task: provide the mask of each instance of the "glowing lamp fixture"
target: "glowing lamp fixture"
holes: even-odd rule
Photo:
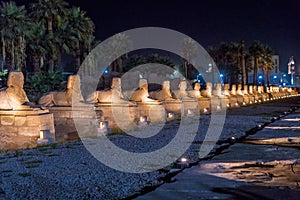
[[[147,122],[147,116],[141,116],[140,118],[140,122]]]
[[[172,113],[168,113],[167,116],[168,119],[173,119],[174,118],[174,114]]]
[[[148,126],[147,116],[141,116],[139,120],[138,125],[140,127],[144,127]]]

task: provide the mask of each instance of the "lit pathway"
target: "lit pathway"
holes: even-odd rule
[[[136,198],[140,200],[165,199],[266,199],[300,199],[300,151],[300,112],[299,110],[282,118],[266,126],[265,128],[253,135],[248,136],[246,140],[241,143],[234,144],[226,151],[210,160],[202,161],[196,166],[185,170],[174,177],[176,181],[172,183],[167,183],[159,187],[154,191]]]

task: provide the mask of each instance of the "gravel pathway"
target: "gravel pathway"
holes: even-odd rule
[[[122,199],[131,198],[142,193],[150,188],[163,184],[171,169],[170,165],[161,170],[147,173],[134,174],[121,172],[110,168],[101,163],[91,155],[80,141],[75,141],[45,146],[32,149],[20,150],[12,152],[4,152],[0,154],[0,199]],[[258,125],[271,121],[273,116],[278,116],[289,109],[295,101],[298,101],[298,96],[290,99],[285,99],[277,102],[228,110],[224,127],[218,143],[210,155],[216,154],[219,147],[227,143],[232,136],[239,138],[245,135],[245,132]],[[147,152],[159,149],[170,142],[176,134],[179,122],[175,120],[167,124],[159,134],[147,139],[136,138],[126,135],[114,135],[110,136],[110,140],[120,147],[133,152]],[[202,115],[200,119],[200,123],[198,132],[195,136],[194,142],[186,152],[185,155],[192,163],[199,161],[199,150],[210,122],[210,115]]]

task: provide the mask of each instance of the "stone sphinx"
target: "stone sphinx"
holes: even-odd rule
[[[8,77],[7,88],[4,88],[0,90],[0,110],[20,110],[28,108],[29,107],[25,105],[30,105],[26,94],[23,88],[24,84],[24,77],[22,72],[10,72]]]
[[[67,87],[66,91],[57,91],[48,93],[43,96],[39,99],[38,104],[49,107],[54,106],[72,106],[72,96],[74,92],[79,95],[79,99],[82,100],[83,100],[81,93],[80,86],[80,84],[76,84],[77,86],[76,88],[75,86],[75,82],[76,80],[79,81],[79,77],[76,75],[70,75],[68,79]]]
[[[28,99],[26,93],[23,88],[24,82],[24,77],[22,72],[10,72],[8,77],[7,88],[1,89],[0,94],[0,133],[1,137],[0,142],[0,148],[9,149],[27,148],[29,146],[36,146],[40,142],[44,143],[53,142],[55,139],[55,133],[53,115],[49,111],[44,109],[40,106],[31,104]]]
[[[182,100],[190,100],[192,99],[189,95],[187,91],[187,83],[184,79],[183,81],[180,81],[179,86],[179,90],[175,91],[174,92],[176,98]]]
[[[119,78],[114,78],[112,79],[111,90],[105,91],[95,91],[94,93],[87,97],[86,101],[90,103],[106,103],[115,104],[113,103],[122,104],[126,104],[130,103],[129,101],[125,99],[122,93],[121,83],[121,79]]]
[[[162,88],[160,91],[150,93],[150,96],[155,99],[162,101],[174,101],[176,100],[173,96],[170,90],[170,81],[163,81]]]
[[[148,83],[146,79],[140,79],[139,82],[139,88],[133,92],[130,98],[130,100],[137,102],[141,102],[146,103],[146,102],[150,103],[150,102],[154,103],[154,102],[158,103],[160,102],[149,97],[148,87]]]

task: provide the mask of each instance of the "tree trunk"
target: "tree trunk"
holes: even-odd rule
[[[242,68],[242,82],[243,88],[247,83],[246,73],[245,58],[245,48],[244,41],[242,41],[241,48],[241,56],[242,62],[241,60]]]
[[[77,73],[80,67],[81,62],[80,55],[81,51],[80,53],[80,44],[78,39],[76,42],[75,58],[75,73]]]
[[[2,45],[2,62],[1,66],[2,72],[4,69],[4,65],[6,58],[6,51],[4,37],[5,36],[1,35]]]
[[[266,69],[262,68],[263,75],[262,76],[262,86],[265,87],[265,70]]]
[[[123,61],[122,57],[118,58],[117,60],[119,68],[119,72],[121,72],[122,74],[123,70]]]
[[[50,53],[48,56],[48,63],[49,65],[48,72],[53,72],[54,70],[54,64],[53,57]],[[53,35],[53,20],[51,16],[50,19],[49,17],[47,21],[48,25],[47,23],[48,27],[47,25],[48,33],[49,35]]]
[[[32,58],[33,61],[34,75],[39,75],[40,73],[40,57],[37,55],[33,55]]]
[[[267,85],[269,88],[270,84],[270,72],[271,71],[267,70]]]
[[[11,46],[11,69],[14,70],[15,68],[15,57],[14,50],[15,52],[14,43],[14,39],[12,39]]]
[[[254,68],[253,79],[253,85],[257,85],[257,81],[258,69],[258,58],[255,58]]]

